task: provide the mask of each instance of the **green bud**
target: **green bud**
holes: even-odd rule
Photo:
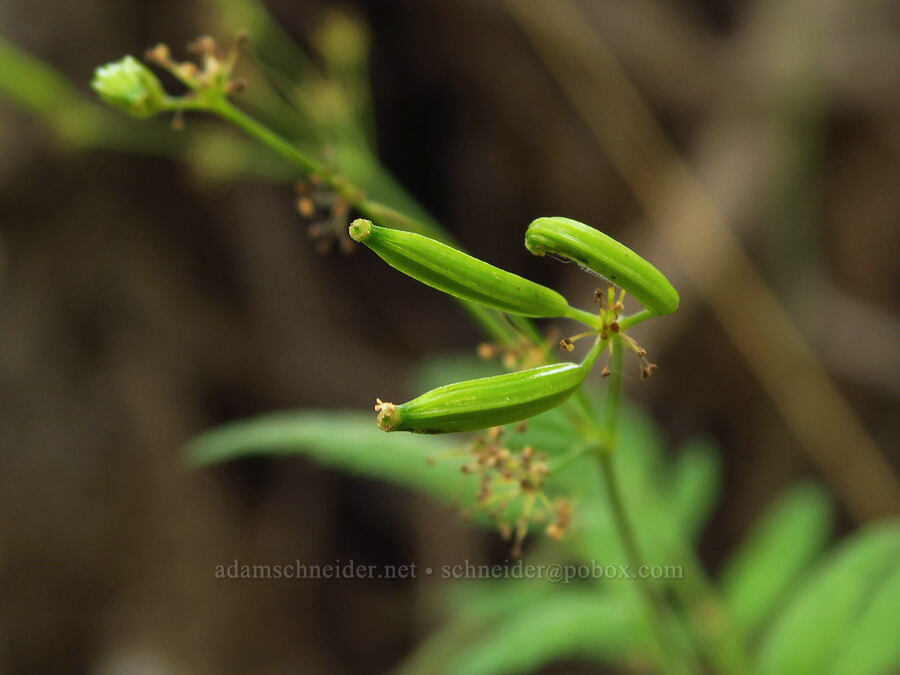
[[[166,109],[166,95],[160,82],[154,73],[132,56],[129,55],[118,61],[97,68],[91,86],[105,102],[135,117],[143,118],[151,116]]]
[[[450,384],[427,392],[406,403],[398,405],[379,401],[375,409],[380,412],[376,421],[383,431],[409,431],[419,433],[439,433],[471,431],[523,420],[558,406],[571,396],[582,383],[605,345],[605,341],[598,340],[582,364],[568,363],[547,365],[521,371]]]
[[[540,256],[549,253],[573,260],[587,270],[596,273],[628,292],[641,302],[647,310],[657,315],[674,313],[679,305],[679,295],[664,275],[648,262],[627,247],[596,229],[571,219],[560,217],[545,217],[534,220],[528,228],[525,237],[525,246],[532,253]]]
[[[364,219],[357,219],[349,227],[350,237],[371,249],[391,266],[423,283],[460,299],[474,302],[513,314],[530,317],[551,317],[566,316],[571,313],[567,300],[557,292],[512,273],[500,269],[440,242],[415,233],[379,227]]]

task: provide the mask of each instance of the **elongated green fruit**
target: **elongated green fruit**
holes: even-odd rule
[[[533,221],[526,231],[525,246],[533,254],[542,256],[548,253],[568,258],[622,288],[639,300],[647,310],[658,315],[674,313],[679,305],[679,295],[664,275],[651,264],[627,247],[596,229],[571,219],[560,217],[543,217]]]
[[[378,401],[378,426],[385,431],[408,431],[420,433],[438,433],[471,431],[510,423],[528,418],[560,405],[581,385],[605,345],[605,341],[599,338],[582,364],[568,363],[548,365],[506,374],[455,383],[429,391],[406,403],[398,405]]]
[[[349,226],[350,237],[371,249],[391,266],[425,284],[461,299],[471,301],[506,312],[528,317],[555,317],[569,315],[570,309],[567,300],[557,292],[519,276],[498,268],[437,241],[415,233],[379,227],[364,219],[357,219]]]

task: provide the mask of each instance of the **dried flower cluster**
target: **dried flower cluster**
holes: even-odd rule
[[[478,478],[479,486],[475,503],[463,512],[463,518],[470,519],[479,511],[495,521],[504,539],[513,541],[512,555],[517,557],[522,554],[522,545],[532,523],[546,524],[545,533],[560,540],[571,525],[572,509],[571,500],[559,497],[552,501],[544,491],[544,483],[550,472],[546,454],[536,452],[532,446],[526,446],[519,451],[511,450],[503,440],[506,431],[501,427],[491,427],[485,434],[477,436],[463,448],[448,454],[470,458],[461,468],[463,473]],[[523,433],[526,429],[526,423],[522,422],[514,433]]]

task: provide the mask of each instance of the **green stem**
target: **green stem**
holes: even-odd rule
[[[602,454],[610,455],[614,452],[617,438],[618,423],[622,386],[622,371],[624,350],[619,339],[614,338],[611,345],[610,372],[606,403],[605,416],[603,422],[603,441],[604,445]]]
[[[679,604],[690,619],[706,659],[719,672],[740,675],[754,673],[743,641],[691,546],[685,543],[682,535],[678,534],[681,557],[685,565],[685,579],[673,587]],[[618,340],[613,349],[610,379],[602,428],[597,426],[587,398],[582,390],[577,391],[572,400],[581,416],[592,427],[586,430],[586,436],[598,438],[600,442],[595,441],[577,445],[551,467],[554,472],[590,451],[597,451],[614,518],[629,562],[633,567],[642,565],[640,551],[630,525],[614,469],[614,456],[622,391],[622,365],[624,350]],[[649,586],[649,582],[642,582],[641,586],[648,608],[652,609],[655,629],[667,626],[666,610],[661,598]],[[663,644],[660,631],[656,630],[658,640]]]
[[[579,309],[574,307],[569,307],[565,317],[581,322],[594,328],[600,328],[602,322],[601,317],[588,311]]]
[[[611,371],[606,401],[606,410],[602,430],[602,441],[599,448],[598,457],[601,475],[606,489],[612,515],[616,526],[629,564],[636,573],[644,564],[636,538],[626,511],[613,460],[617,436],[622,384],[623,347],[618,339],[614,339],[612,346]],[[664,670],[676,673],[689,673],[693,670],[686,664],[672,630],[667,609],[663,600],[648,580],[638,578],[638,588],[646,607],[649,622],[652,627],[660,654],[660,667]]]
[[[223,97],[210,101],[203,99],[196,99],[196,103],[192,107],[214,113],[229,121],[249,135],[255,138],[286,159],[297,166],[306,174],[314,174],[335,191],[343,194],[339,188],[343,187],[335,174],[329,170],[321,163],[309,157],[298,149],[291,143],[230,103]],[[186,102],[192,101],[188,98]],[[359,197],[353,201],[358,201]]]
[[[637,579],[639,592],[644,602],[649,622],[652,628],[659,651],[661,670],[679,673],[689,673],[693,671],[683,661],[669,623],[668,612],[661,598],[650,585],[649,580]],[[613,462],[613,454],[602,448],[599,457],[599,463],[611,510],[629,564],[636,574],[644,563],[626,512]]]
[[[645,309],[634,314],[619,320],[620,330],[625,331],[637,324],[656,315],[649,310]]]

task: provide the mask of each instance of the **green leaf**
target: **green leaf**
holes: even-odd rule
[[[562,588],[542,598],[534,598],[528,589],[521,588],[534,582],[519,582],[515,584],[504,584],[504,590],[516,597],[515,586],[524,591],[529,603],[516,603],[515,611],[502,611],[488,621],[481,617],[460,619],[430,638],[399,671],[421,675],[429,673],[468,675],[492,675],[532,672],[558,659],[578,659],[620,664],[642,648],[647,636],[635,605],[622,602],[620,597],[610,597],[585,588]]]
[[[634,611],[630,611],[615,599],[591,593],[575,591],[557,594],[525,610],[505,617],[504,621],[496,623],[476,641],[457,654],[455,659],[448,664],[445,672],[463,675],[493,675],[534,671],[558,659],[600,660],[609,663],[622,663],[639,638],[644,635],[643,625]]]
[[[474,504],[479,482],[477,476],[463,474],[459,468],[472,457],[454,452],[463,449],[470,435],[421,435],[387,434],[377,428],[373,414],[360,411],[320,410],[302,410],[275,413],[235,422],[207,431],[191,441],[184,450],[189,465],[203,466],[250,456],[303,455],[323,465],[413,489],[464,509]],[[544,437],[567,446],[578,441],[573,426],[564,427],[558,418],[550,418],[545,422],[539,421],[525,433],[515,432],[515,424],[507,429],[510,447],[519,447]],[[571,494],[573,487],[583,482],[584,474],[564,472],[558,476],[551,476],[546,485],[549,494]],[[492,527],[496,525],[484,512],[479,510],[472,514],[475,523]],[[504,514],[507,520],[514,521],[522,504],[515,501]]]
[[[457,652],[466,648],[467,643],[476,640],[493,622],[526,609],[563,587],[539,580],[531,580],[527,583],[517,580],[463,580],[448,584],[432,596],[438,602],[441,614],[446,616],[441,627],[431,633],[416,647],[395,672],[399,674],[419,675],[443,672],[444,665],[452,660]]]
[[[689,440],[680,448],[670,466],[668,504],[674,513],[686,538],[690,540],[696,540],[715,507],[719,494],[722,468],[717,446],[710,440],[702,438],[695,438]]]
[[[749,634],[757,631],[783,598],[796,579],[824,548],[831,531],[833,506],[827,493],[814,483],[803,483],[789,489],[768,509],[724,567],[722,575],[722,589],[725,602],[736,623]]]
[[[552,583],[545,579],[501,579],[499,580],[467,580],[453,584],[442,594],[441,603],[444,609],[454,618],[467,621],[482,620],[494,620],[498,617],[518,613],[537,603],[542,602],[556,591],[565,590],[565,586]],[[537,564],[535,558],[522,561],[523,565]]]
[[[847,636],[857,627],[875,598],[875,594],[886,576],[895,572],[900,558],[900,520],[893,520],[858,533],[843,544],[816,570],[777,619],[763,641],[760,651],[760,668],[763,673],[774,675],[811,675],[823,672],[832,664]]]
[[[304,455],[324,465],[415,489],[448,501],[456,500],[462,493],[473,493],[478,486],[459,471],[463,458],[448,457],[431,465],[427,459],[437,453],[449,451],[462,445],[458,438],[386,434],[377,428],[372,414],[364,412],[331,410],[304,410],[278,413],[225,425],[202,434],[190,442],[185,450],[188,462],[195,466],[202,466],[254,455]]]
[[[830,675],[839,675],[884,674],[900,672],[900,642],[897,638],[897,630],[900,625],[900,561],[898,561],[890,575],[878,588],[873,590],[870,603],[865,607],[861,615],[841,641],[841,645],[829,671]]]

